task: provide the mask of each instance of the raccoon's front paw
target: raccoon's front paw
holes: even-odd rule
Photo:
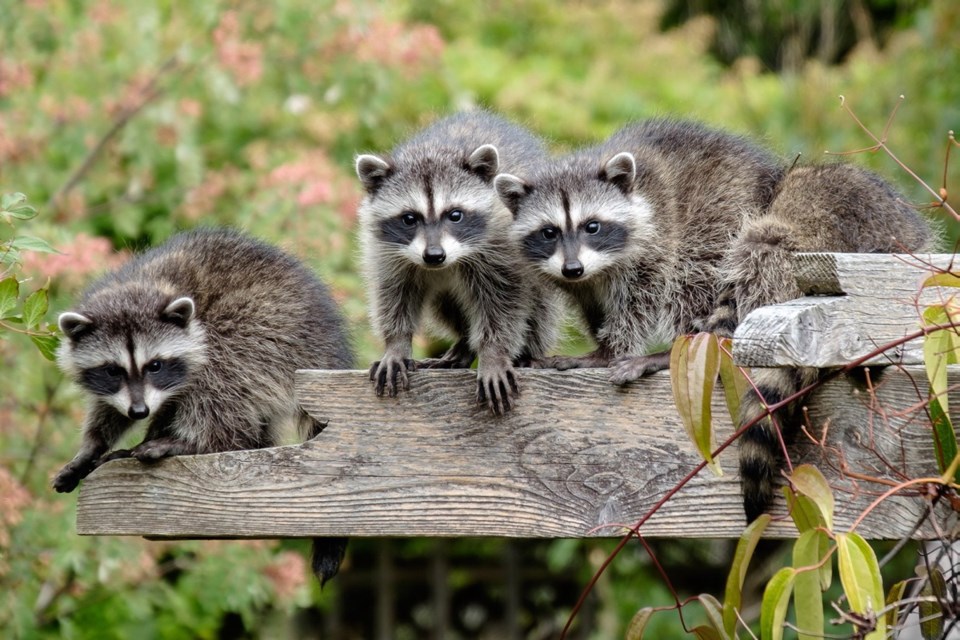
[[[502,415],[512,408],[514,398],[520,394],[519,386],[512,366],[508,364],[493,366],[484,366],[482,362],[478,370],[478,384],[477,399],[478,403],[487,404],[493,414]]]
[[[60,493],[70,493],[78,486],[80,481],[88,475],[94,468],[93,462],[87,460],[79,461],[74,460],[63,467],[53,480],[52,485],[55,490]]]
[[[377,396],[383,396],[385,390],[390,397],[396,396],[398,392],[398,386],[404,390],[409,389],[409,381],[407,373],[416,370],[416,364],[414,360],[407,358],[397,358],[387,355],[380,361],[374,362],[370,368],[370,380],[375,382],[375,389]]]
[[[131,455],[141,462],[146,463],[151,463],[167,457],[182,455],[189,455],[197,453],[196,447],[186,442],[172,438],[157,438],[142,442],[131,450]]]
[[[129,449],[118,449],[102,456],[95,462],[95,467],[98,468],[107,462],[114,460],[128,458],[132,457],[132,451]]]
[[[612,384],[623,385],[656,372],[669,368],[669,351],[656,354],[640,356],[630,355],[617,358],[610,363],[610,380]]]

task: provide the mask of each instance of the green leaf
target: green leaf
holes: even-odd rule
[[[958,449],[955,430],[952,426],[949,416],[942,406],[939,398],[930,397],[929,409],[933,431],[935,450],[940,472],[944,473],[957,455]],[[960,468],[954,475],[956,480],[960,481]]]
[[[827,528],[820,510],[810,498],[794,492],[788,485],[781,488],[786,498],[789,511],[800,533],[819,528]],[[821,590],[825,591],[829,588],[832,581],[832,567],[830,563],[825,563],[820,569],[820,580]],[[824,557],[830,550],[831,542],[828,536],[822,534],[821,539],[820,558]]]
[[[20,262],[20,253],[11,247],[7,246],[3,243],[0,243],[0,263],[10,266]]]
[[[842,586],[852,611],[862,614],[879,614],[885,602],[879,568],[875,553],[862,537],[855,533],[841,533],[836,535],[839,574]],[[886,633],[886,621],[884,616],[877,615],[876,628],[866,635],[866,640],[884,640]]]
[[[722,348],[720,352],[720,377],[724,393],[725,402],[732,421],[736,424],[739,419],[740,401],[752,388],[744,372],[738,367],[734,365],[732,355],[732,340],[728,338],[723,338],[718,342]]]
[[[25,202],[27,198],[23,193],[16,192],[14,193],[7,193],[0,196],[0,209],[4,210],[8,210]]]
[[[723,619],[723,608],[720,602],[713,596],[707,593],[698,595],[698,599],[703,607],[708,619],[708,626],[717,633],[717,637],[725,640],[730,637],[725,631],[725,627]]]
[[[46,289],[42,288],[34,292],[28,296],[24,303],[22,316],[24,323],[29,330],[36,328],[43,319],[48,309],[48,298]]]
[[[701,625],[692,629],[692,632],[698,640],[725,640],[723,636],[718,631],[711,627],[705,625]]]
[[[719,476],[723,474],[720,467],[712,458],[712,452],[716,447],[712,428],[711,401],[715,382],[719,373],[719,350],[716,336],[705,333],[701,333],[694,336],[682,336],[676,340],[671,351],[670,373],[675,404],[688,435],[706,461],[712,472]]]
[[[897,628],[900,624],[900,606],[892,606],[896,603],[899,603],[904,597],[909,583],[905,579],[894,584],[888,592],[885,603],[886,613],[885,613],[887,628]]]
[[[762,514],[745,529],[739,540],[728,576],[725,589],[723,609],[723,623],[724,629],[728,635],[733,636],[738,622],[737,612],[741,605],[743,585],[745,580],[748,566],[756,547],[771,519],[770,514]]]
[[[7,318],[10,313],[18,305],[19,288],[19,284],[15,277],[10,277],[0,281],[0,319]]]
[[[803,464],[796,467],[789,478],[791,485],[802,495],[810,499],[817,508],[827,529],[832,531],[834,506],[834,499],[832,490],[823,475],[815,466],[808,464]]]
[[[44,253],[59,253],[46,242],[41,239],[29,236],[18,236],[11,241],[10,246],[21,251],[25,250]]]
[[[43,357],[50,361],[56,361],[56,352],[60,342],[59,337],[52,334],[46,335],[31,335],[30,339],[38,349]]]
[[[947,595],[945,582],[941,571],[934,566],[919,594],[924,600],[918,605],[921,634],[924,640],[936,640],[942,637],[944,625],[944,613],[941,603]]]
[[[783,636],[784,624],[796,573],[792,567],[785,567],[777,572],[768,583],[765,589],[761,605],[761,618],[760,627],[762,640],[780,640]]]
[[[815,567],[824,557],[821,553],[821,539],[828,539],[824,532],[813,529],[805,532],[795,542],[793,550],[793,566],[796,571],[794,587],[794,601],[799,640],[818,640],[824,637],[824,617],[821,591],[820,568],[801,570],[806,567]]]
[[[652,607],[645,607],[636,612],[630,622],[625,633],[625,640],[642,640],[643,634],[646,626],[655,611]]]

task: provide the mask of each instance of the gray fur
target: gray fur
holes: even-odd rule
[[[543,278],[565,291],[579,310],[598,348],[587,356],[546,358],[541,364],[561,368],[610,366],[612,383],[623,384],[669,365],[665,353],[650,353],[681,334],[705,329],[730,336],[740,318],[759,306],[798,297],[788,258],[795,251],[883,252],[920,250],[930,247],[931,235],[921,217],[878,177],[860,168],[838,164],[785,170],[776,158],[744,139],[693,123],[659,119],[625,127],[604,143],[557,160],[526,181],[502,174],[494,180],[500,197],[516,216],[512,239]],[[768,418],[745,436],[740,452],[747,515],[752,519],[765,509],[773,495],[773,475],[781,447]],[[808,371],[774,370],[755,373],[761,389],[773,399],[787,397],[817,377]],[[764,408],[752,392],[743,401],[742,425]],[[591,235],[589,222],[600,222]]]
[[[275,248],[230,230],[200,230],[179,235],[165,244],[144,253],[91,285],[74,309],[59,318],[65,336],[57,356],[62,370],[87,390],[90,400],[79,453],[54,479],[55,490],[68,493],[103,460],[130,455],[147,462],[164,456],[264,447],[280,443],[288,426],[299,425],[301,437],[312,437],[320,428],[296,405],[293,377],[296,368],[350,368],[352,355],[344,324],[325,286],[297,260]],[[104,456],[143,411],[149,411],[146,438],[137,448]],[[112,373],[101,371],[103,366],[114,367]]]
[[[509,410],[518,390],[513,366],[544,356],[555,340],[557,312],[553,294],[544,291],[525,268],[508,238],[511,217],[492,189],[492,179],[499,170],[526,175],[544,159],[545,151],[541,142],[525,130],[485,111],[472,111],[441,119],[384,156],[360,155],[355,166],[366,193],[359,210],[364,269],[369,285],[372,326],[385,340],[385,355],[371,366],[370,373],[378,394],[394,395],[407,385],[407,372],[420,367],[468,367],[478,355],[478,401],[487,402],[494,414]],[[432,328],[457,340],[442,358],[414,363],[411,357],[412,339],[424,319],[433,322]]]

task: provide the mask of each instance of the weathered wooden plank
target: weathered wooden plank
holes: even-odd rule
[[[879,346],[890,343],[916,331],[920,326],[920,312],[924,306],[941,301],[956,291],[938,288],[926,288],[921,295],[921,283],[936,269],[950,269],[954,258],[953,254],[934,254],[918,256],[881,254],[798,254],[794,259],[796,277],[799,286],[809,297],[758,309],[743,320],[734,335],[734,358],[743,366],[802,366],[822,368],[840,366],[871,353]],[[923,360],[921,340],[916,339],[871,360],[870,364],[902,363],[919,365]]]
[[[411,375],[411,390],[398,398],[376,398],[364,372],[299,372],[300,399],[307,410],[329,422],[325,431],[308,444],[262,450],[173,458],[148,467],[133,460],[114,461],[95,471],[81,486],[78,515],[79,533],[179,537],[433,536],[574,537],[620,535],[619,523],[634,523],[700,461],[683,432],[673,407],[668,374],[662,372],[622,389],[608,385],[605,370],[556,371],[521,371],[523,394],[514,412],[501,419],[474,405],[474,377],[471,371],[420,371]],[[933,472],[922,464],[933,460],[928,429],[910,420],[923,411],[884,422],[868,409],[868,395],[854,379],[830,382],[811,402],[811,417],[818,428],[829,421],[828,446],[843,450],[848,469],[870,474],[890,474],[866,442],[888,461],[914,475]],[[743,527],[734,448],[719,457],[725,475],[719,479],[704,471],[645,525],[646,536],[738,537]],[[872,538],[896,538],[908,533],[922,507],[917,499],[892,499],[863,523],[860,532]],[[924,389],[922,369],[890,370],[884,375],[876,400],[889,411],[918,402],[912,374]],[[838,494],[837,526],[846,527],[873,499],[863,481],[857,495]],[[720,439],[733,432],[718,392],[714,405]],[[825,450],[803,444],[798,460],[820,462]],[[839,489],[852,486],[825,466],[826,475]],[[773,535],[791,536],[791,525],[776,522]],[[960,408],[960,394],[951,406]]]

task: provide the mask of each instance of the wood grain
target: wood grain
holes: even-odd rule
[[[298,388],[303,407],[329,424],[322,434],[307,444],[269,449],[173,458],[148,466],[131,459],[110,462],[93,473],[80,487],[78,533],[162,537],[457,536],[495,536],[541,538],[621,535],[624,523],[634,523],[700,461],[676,417],[667,372],[657,374],[623,389],[609,385],[604,370],[556,371],[521,371],[523,393],[514,412],[496,419],[474,404],[474,374],[470,371],[419,371],[411,376],[411,390],[398,398],[376,398],[365,372],[298,372]],[[811,401],[811,416],[817,429],[829,424],[827,449],[800,443],[795,460],[818,462],[838,492],[837,527],[844,528],[872,501],[875,487],[861,482],[858,490],[824,462],[839,462],[831,448],[841,449],[850,470],[891,477],[881,458],[914,477],[934,472],[920,463],[933,460],[930,433],[922,424],[923,411],[885,421],[868,407],[871,397],[860,380],[844,379],[827,384]],[[724,477],[702,472],[642,528],[646,536],[739,537],[743,527],[734,447],[720,456]],[[919,498],[893,498],[867,518],[858,531],[870,538],[897,538],[907,534],[923,506]],[[889,411],[918,403],[917,385],[925,389],[922,368],[887,369],[874,401]],[[718,391],[714,405],[719,442],[733,431]],[[792,525],[778,522],[770,529],[775,536],[792,536]],[[960,382],[960,371],[951,371],[952,382]]]
[[[823,368],[842,366],[919,329],[921,311],[924,306],[941,302],[958,291],[934,287],[921,290],[921,283],[937,269],[950,269],[954,258],[953,254],[934,254],[917,256],[881,254],[799,254],[794,257],[795,273],[798,285],[807,297],[758,309],[746,317],[737,329],[734,338],[734,359],[743,366],[802,366]],[[868,364],[887,364],[891,362],[918,364],[923,363],[922,340],[916,339],[871,360]]]

